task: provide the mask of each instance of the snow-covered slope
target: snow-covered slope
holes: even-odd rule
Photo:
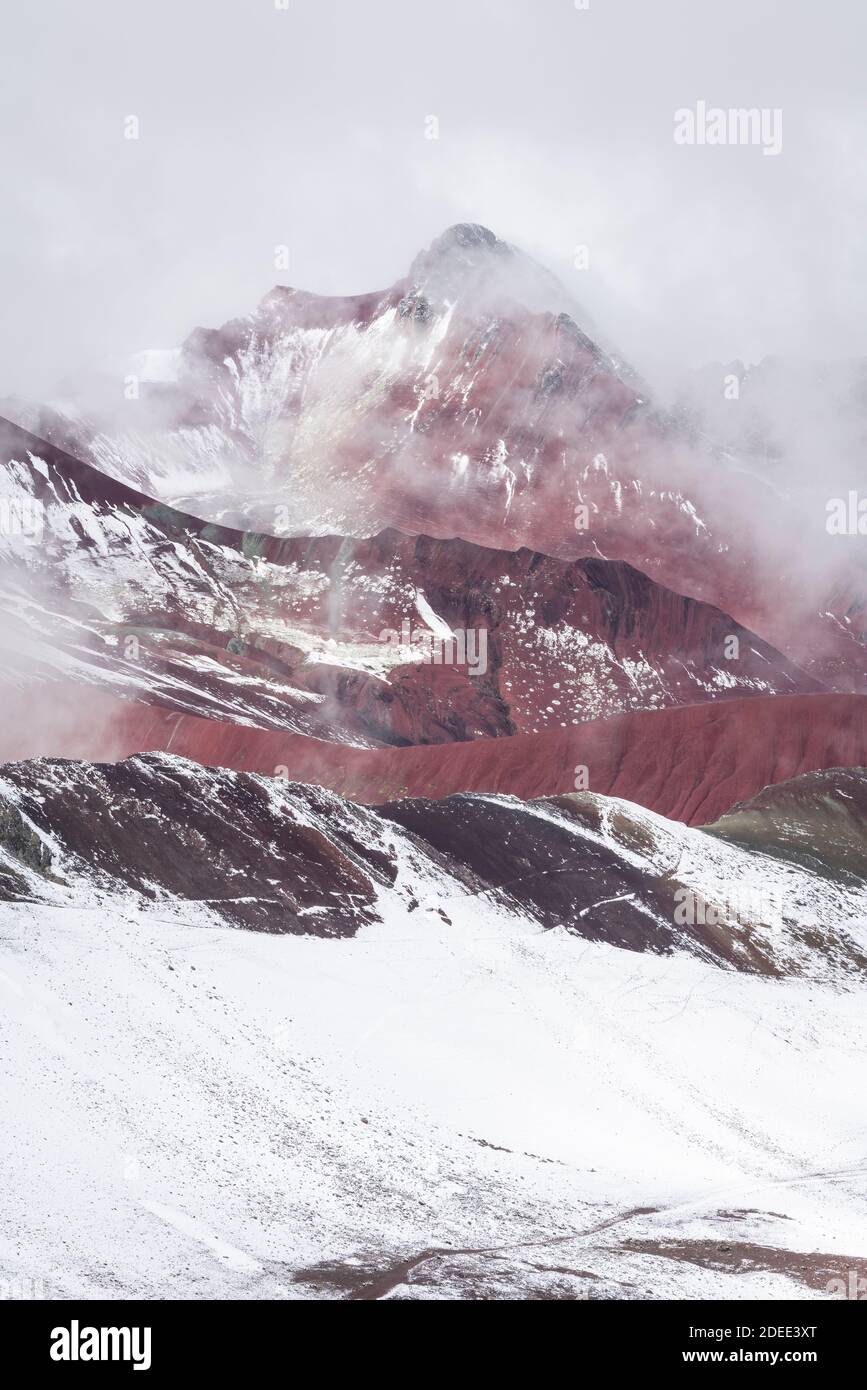
[[[478,855],[441,845],[442,817],[425,826],[415,803],[415,831],[306,789],[205,772],[172,759],[138,760],[112,785],[105,770],[46,763],[3,770],[4,883],[14,862],[19,887],[0,908],[0,1023],[7,1080],[0,1094],[3,1201],[0,1211],[0,1274],[43,1280],[47,1296],[310,1298],[830,1297],[836,1279],[867,1269],[865,1126],[856,1109],[865,1064],[863,976],[812,936],[795,962],[789,925],[766,939],[783,968],[805,968],[809,977],[722,967],[683,932],[668,954],[618,948],[605,939],[603,904],[572,925],[553,925],[532,893],[480,891]],[[863,894],[612,801],[527,805],[496,798],[460,798],[455,806],[461,842],[467,842],[466,807],[497,817],[503,846],[523,862],[531,823],[538,848],[571,837],[575,868],[603,853],[649,883],[672,866],[711,900],[732,874],[771,887],[780,873],[793,907],[812,910],[852,941],[867,934]],[[306,933],[238,930],[219,914],[227,882],[254,901],[264,886],[254,867],[238,874],[240,848],[260,818],[286,822],[295,857],[262,866],[270,897],[289,894],[338,842],[356,868],[363,858],[376,901],[341,940],[318,934],[313,913]],[[183,844],[200,834],[199,859],[211,868],[212,893],[169,891],[151,849]],[[111,788],[113,796],[89,831],[86,811]],[[166,820],[165,787],[176,788],[177,823]],[[124,866],[117,862],[115,838],[129,834]]]
[[[381,916],[393,896],[408,915],[422,907],[433,886],[437,912],[447,899],[461,912],[481,897],[539,925],[640,952],[684,951],[729,968],[772,975],[798,974],[850,983],[867,971],[867,887],[863,882],[833,883],[809,868],[767,857],[760,845],[742,849],[621,800],[585,792],[524,802],[509,796],[452,796],[440,801],[401,800],[375,810],[350,803],[319,787],[209,767],[161,753],[105,764],[43,759],[6,765],[0,774],[0,899],[65,904],[112,902],[120,891],[138,902],[200,903],[231,923],[272,932],[346,936]]]

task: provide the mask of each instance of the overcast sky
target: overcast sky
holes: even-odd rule
[[[651,380],[712,358],[755,360],[767,353],[806,353],[820,358],[867,353],[867,118],[864,72],[867,7],[859,0],[590,0],[586,12],[569,0],[289,0],[282,10],[271,0],[20,0],[6,8],[1,102],[3,174],[0,391],[50,395],[62,377],[117,360],[142,347],[171,347],[197,323],[214,324],[250,309],[275,281],[337,294],[385,287],[404,272],[416,251],[454,221],[479,221],[536,255],[562,278],[614,341]],[[766,157],[759,146],[679,147],[673,140],[674,111],[702,100],[713,106],[782,109],[783,151]],[[140,139],[124,140],[124,121],[134,114],[140,121]],[[289,270],[275,270],[274,246],[289,246]],[[588,246],[589,268],[574,269],[574,247]],[[425,139],[425,120],[439,120],[439,140]]]

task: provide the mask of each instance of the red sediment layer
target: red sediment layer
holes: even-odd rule
[[[183,714],[70,687],[62,700],[56,687],[45,688],[46,717],[41,717],[38,692],[26,692],[10,704],[0,739],[0,760],[37,756],[63,756],[111,761],[141,751],[168,751],[203,763],[325,785],[357,801],[375,804],[406,796],[438,799],[457,792],[490,792],[529,798],[575,790],[577,768],[586,767],[588,789],[632,801],[690,825],[710,822],[770,784],[829,767],[867,766],[867,696],[830,694],[758,697],[621,715],[559,731],[461,743],[368,750]]]

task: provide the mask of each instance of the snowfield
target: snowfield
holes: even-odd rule
[[[866,1055],[863,990],[741,974],[682,955],[656,956],[578,940],[465,896],[411,912],[385,892],[378,921],[343,941],[232,930],[198,903],[143,907],[137,896],[83,908],[11,903],[0,906],[0,984],[4,1081],[0,1103],[3,1186],[0,1277],[43,1279],[47,1297],[246,1298],[818,1298],[833,1277],[863,1268],[867,1247],[867,1128],[861,1103]]]

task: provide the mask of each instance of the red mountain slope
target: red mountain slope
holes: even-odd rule
[[[867,696],[827,695],[756,698],[621,715],[564,731],[425,747],[359,749],[306,737],[195,717],[94,694],[86,721],[69,703],[57,712],[57,694],[46,695],[57,714],[49,750],[29,694],[34,734],[28,741],[24,708],[12,705],[6,731],[0,734],[0,762],[41,753],[91,759],[120,758],[139,751],[168,751],[208,764],[321,784],[357,801],[376,804],[402,797],[441,798],[460,791],[482,791],[531,798],[576,790],[576,769],[586,767],[589,790],[620,797],[691,825],[711,822],[767,785],[823,768],[867,766]]]

